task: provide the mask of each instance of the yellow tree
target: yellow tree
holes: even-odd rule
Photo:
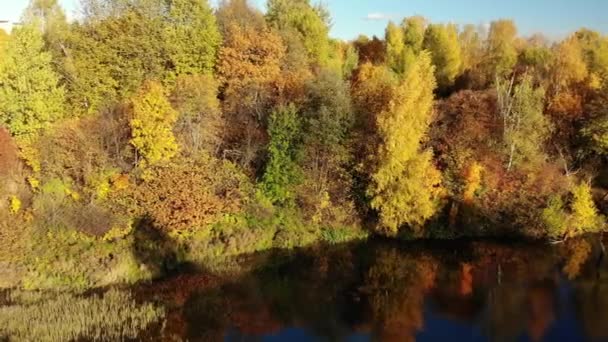
[[[422,224],[436,212],[440,181],[440,175],[432,163],[432,152],[428,150],[421,150],[421,145],[430,125],[434,98],[433,94],[436,84],[430,56],[427,52],[422,52],[397,87],[389,103],[376,117],[377,131],[379,142],[372,161],[371,182],[367,191],[371,199],[371,207],[379,212],[381,230],[391,235],[396,234],[401,226],[405,224],[418,231]]]
[[[572,215],[572,225],[574,229],[583,232],[595,229],[599,227],[598,213],[592,198],[591,189],[588,183],[583,182],[580,184],[575,186],[572,190],[573,200],[571,205]]]
[[[433,64],[435,65],[435,74],[437,81],[439,87],[444,89],[452,86],[461,68],[462,61],[460,45],[456,27],[453,25],[432,24],[427,27],[423,44],[424,48],[431,52]]]
[[[515,46],[515,42],[517,31],[515,24],[510,20],[498,20],[491,23],[487,39],[487,49],[484,63],[485,67],[487,80],[493,80],[497,77],[503,77],[510,74],[517,61],[517,51]]]
[[[392,21],[388,23],[385,32],[386,58],[387,64],[391,69],[397,73],[401,73],[405,71],[405,63],[404,56],[405,48],[404,33],[402,29],[396,25]]]
[[[146,81],[135,96],[131,99],[132,113],[130,124],[132,135],[130,142],[137,150],[144,160],[142,166],[152,165],[167,161],[173,157],[178,151],[178,145],[172,130],[178,116],[176,111],[172,108],[170,103],[165,94],[165,90],[160,83],[152,81]]]

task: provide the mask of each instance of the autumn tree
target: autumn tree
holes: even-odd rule
[[[604,36],[597,32],[586,29],[582,29],[574,33],[581,46],[583,53],[592,81],[597,85],[599,85],[603,82],[608,81],[608,37]]]
[[[90,114],[113,106],[123,98],[132,96],[144,81],[150,79],[162,80],[166,77],[168,60],[165,42],[165,18],[166,8],[156,1],[139,1],[127,6],[120,0],[104,0],[100,5],[99,0],[84,0],[85,16],[80,22],[73,24],[68,42],[69,57],[68,94],[71,105],[77,114]]]
[[[510,74],[517,61],[517,51],[515,43],[517,32],[515,24],[510,20],[499,20],[491,22],[486,44],[486,53],[484,59],[484,67],[487,81],[491,82],[497,77],[504,77]]]
[[[45,43],[45,49],[51,53],[52,57],[53,65],[56,71],[62,74],[65,72],[67,53],[66,41],[69,33],[69,27],[65,13],[59,4],[57,0],[31,0],[23,16],[24,23],[30,23],[41,26]]]
[[[177,78],[170,99],[173,106],[179,114],[175,127],[176,134],[184,151],[192,155],[197,155],[204,151],[210,154],[216,154],[220,146],[224,124],[218,97],[218,82],[209,74],[203,75],[185,75]]]
[[[425,18],[418,16],[414,16],[405,18],[402,23],[402,28],[404,32],[404,41],[406,45],[411,51],[415,55],[421,52],[423,47],[424,37],[425,32],[427,23]]]
[[[263,30],[266,26],[265,19],[263,13],[256,9],[250,6],[247,0],[221,0],[215,13],[222,36],[227,36],[229,26],[234,25],[242,27],[250,26],[257,30]]]
[[[408,71],[396,90],[394,96],[383,111],[377,113],[376,118],[380,143],[373,158],[373,165],[371,171],[371,183],[368,188],[368,194],[372,197],[371,206],[378,211],[383,230],[390,235],[396,234],[401,226],[406,224],[418,232],[420,226],[436,212],[438,191],[440,176],[433,164],[431,151],[422,149],[421,145],[430,124],[433,104],[433,93],[435,86],[434,71],[429,54],[423,51],[416,62]]]
[[[228,122],[226,134],[227,152],[232,159],[238,160],[241,165],[249,167],[259,158],[259,154],[265,143],[265,138],[263,130],[267,115],[267,109],[271,101],[272,85],[280,75],[282,62],[285,55],[285,48],[279,35],[269,29],[257,30],[253,27],[241,27],[233,23],[228,29],[228,34],[225,38],[225,42],[220,50],[217,71],[221,89],[224,100],[223,104],[224,112]]]
[[[348,83],[342,80],[341,75],[334,71],[324,70],[313,80],[306,85],[307,100],[302,109],[303,133],[303,148],[301,164],[306,182],[301,186],[302,190],[300,196],[305,205],[311,207],[311,211],[317,220],[328,219],[324,212],[329,206],[336,207],[343,203],[349,203],[350,179],[346,166],[351,160],[351,152],[348,145],[353,121],[353,115]]]
[[[168,161],[178,152],[178,146],[173,131],[174,126],[178,116],[176,111],[172,108],[170,103],[165,94],[165,90],[160,83],[151,81],[144,83],[136,95],[131,100],[132,111],[130,125],[132,133],[131,143],[137,150],[139,154],[143,159],[142,166],[149,166]]]
[[[503,123],[503,139],[508,157],[507,170],[511,169],[513,165],[520,165],[526,163],[538,163],[544,159],[543,146],[551,130],[550,123],[543,113],[544,103],[544,89],[534,87],[529,76],[525,76],[519,85],[514,84],[514,77],[509,81],[497,81],[497,87],[499,109]]]
[[[314,6],[310,3],[310,0],[268,0],[267,7],[266,17],[269,24],[279,30],[291,31],[298,35],[302,42],[311,61],[320,65],[324,65],[328,62],[329,46],[329,41],[328,37],[329,29],[329,16],[327,11],[322,5]]]
[[[598,213],[592,198],[591,189],[590,185],[584,182],[583,182],[573,187],[572,192],[573,197],[571,206],[572,216],[572,225],[574,229],[584,232],[593,230],[599,228],[600,223]]]
[[[368,63],[377,64],[381,64],[385,62],[386,57],[386,53],[384,43],[382,40],[375,36],[371,39],[364,35],[360,35],[353,43],[354,46],[358,54],[358,59],[361,64]]]
[[[479,28],[474,25],[466,24],[462,29],[458,36],[459,43],[461,50],[461,56],[462,60],[461,67],[462,72],[476,68],[482,59],[483,51],[483,42],[484,38]]]
[[[404,71],[412,65],[419,54],[423,49],[424,35],[427,23],[425,18],[418,16],[412,16],[404,19],[402,23],[402,29],[404,33],[404,39],[405,46],[403,54]]]
[[[167,22],[164,33],[164,39],[167,46],[168,56],[173,68],[172,72],[177,76],[185,74],[198,74],[211,73],[214,67],[218,48],[222,40],[213,14],[206,1],[196,0],[170,0]]]
[[[405,48],[404,33],[402,28],[396,25],[392,21],[388,23],[385,32],[386,56],[387,60],[386,63],[391,69],[397,73],[401,73],[405,71]]]
[[[64,116],[64,89],[59,84],[59,77],[53,69],[51,63],[52,55],[44,50],[43,34],[36,25],[29,24],[14,29],[2,60],[0,62],[0,121],[7,125],[13,135],[21,135],[30,134],[46,127]]]
[[[458,33],[455,25],[430,24],[425,31],[425,37],[423,43],[423,47],[431,53],[433,63],[435,66],[435,75],[439,89],[445,89],[453,85],[455,80],[461,69],[462,58],[461,55],[461,50],[458,39]]]

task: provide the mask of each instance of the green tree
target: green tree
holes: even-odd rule
[[[503,123],[503,138],[508,158],[507,170],[511,170],[513,165],[532,164],[538,163],[544,159],[543,146],[551,130],[550,121],[543,115],[544,103],[544,90],[540,87],[534,88],[530,77],[526,75],[520,84],[514,85],[513,77],[510,82],[500,81],[497,84],[498,104]]]
[[[148,81],[143,84],[138,93],[131,100],[132,111],[130,125],[132,133],[131,143],[143,158],[142,165],[145,166],[153,165],[170,160],[178,152],[178,146],[173,131],[174,124],[176,123],[178,116],[177,112],[172,108],[170,103],[165,94],[165,90],[159,82]]]
[[[321,5],[317,6],[312,6],[309,0],[268,0],[267,7],[266,17],[270,25],[280,30],[292,31],[298,34],[308,54],[311,61],[321,65],[326,65],[329,55],[329,18],[326,10]]]
[[[77,114],[90,114],[112,107],[122,99],[133,95],[145,80],[163,80],[169,71],[166,67],[169,63],[165,41],[166,8],[157,1],[139,1],[130,3],[120,0],[84,0],[85,17],[71,28],[68,43],[69,57],[68,94],[71,105]]]
[[[396,234],[401,226],[406,224],[416,230],[429,218],[434,215],[437,209],[436,202],[440,180],[438,172],[432,164],[432,153],[428,151],[421,151],[421,145],[431,122],[433,103],[433,92],[436,86],[431,58],[427,52],[422,52],[417,60],[411,67],[395,91],[394,96],[384,111],[378,113],[376,118],[380,142],[374,157],[371,176],[372,181],[368,188],[368,195],[372,197],[371,207],[379,212],[381,226],[389,234]]]
[[[299,141],[301,138],[301,125],[297,110],[295,106],[290,104],[276,109],[270,114],[268,132],[270,136],[270,141],[268,147],[268,159],[262,180],[261,185],[264,192],[273,203],[284,205],[290,205],[294,199],[295,193],[294,187],[299,181],[301,177],[300,170],[297,163],[299,151]]]
[[[587,67],[592,76],[598,78],[600,82],[604,82],[608,81],[608,37],[602,35],[597,32],[586,29],[582,29],[574,33],[581,46],[585,60],[587,64]]]
[[[515,24],[510,20],[499,20],[491,22],[486,44],[487,51],[484,60],[484,65],[486,72],[486,77],[488,81],[492,81],[497,77],[504,77],[510,74],[517,61],[517,51],[515,42],[517,31]]]
[[[13,135],[31,134],[45,127],[63,117],[65,113],[64,106],[64,89],[59,84],[59,77],[53,69],[51,63],[52,57],[50,53],[45,51],[42,33],[37,25],[29,24],[24,26],[15,28],[9,41],[3,58],[0,62],[0,121],[7,125]]]
[[[69,27],[65,13],[59,4],[57,0],[31,0],[23,16],[23,22],[35,24],[40,26],[42,30],[45,43],[45,49],[51,53],[54,66],[59,73],[64,73],[66,58],[66,42],[69,31]]]
[[[200,74],[211,73],[214,67],[218,48],[222,40],[216,23],[216,19],[206,1],[196,0],[170,0],[168,20],[164,33],[164,39],[172,67],[171,73],[177,76],[187,74]]]
[[[452,25],[431,24],[426,29],[423,47],[431,53],[433,62],[435,66],[435,75],[439,88],[444,89],[452,86],[461,69],[462,60],[461,53],[461,48],[458,39],[458,34],[456,26]]]
[[[315,209],[311,210],[321,219],[322,204],[326,202],[333,204],[349,202],[350,179],[346,165],[350,162],[351,152],[347,144],[350,135],[353,122],[353,116],[348,83],[344,81],[338,72],[323,69],[316,78],[310,81],[306,86],[307,102],[302,106],[303,126],[303,150],[300,164],[307,181],[302,186],[303,190],[298,194],[306,200],[300,201]]]

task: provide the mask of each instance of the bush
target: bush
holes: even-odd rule
[[[222,215],[239,212],[248,197],[249,185],[245,177],[230,163],[218,160],[212,157],[206,157],[196,160],[178,160],[164,167],[158,167],[150,169],[148,179],[130,188],[127,192],[129,206],[136,216],[148,215],[158,228],[165,230],[176,230],[199,229],[211,224]]]

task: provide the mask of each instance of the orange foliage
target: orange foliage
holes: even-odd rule
[[[19,163],[19,152],[16,145],[13,140],[8,131],[4,128],[0,126],[0,176],[4,177],[8,175],[18,167]]]
[[[199,229],[213,222],[221,214],[237,213],[245,200],[245,192],[243,180],[234,169],[228,168],[219,161],[210,158],[202,161],[180,161],[165,167],[159,167],[149,171],[152,178],[132,188],[127,193],[135,202],[140,214],[147,214],[160,229],[171,230]]]

